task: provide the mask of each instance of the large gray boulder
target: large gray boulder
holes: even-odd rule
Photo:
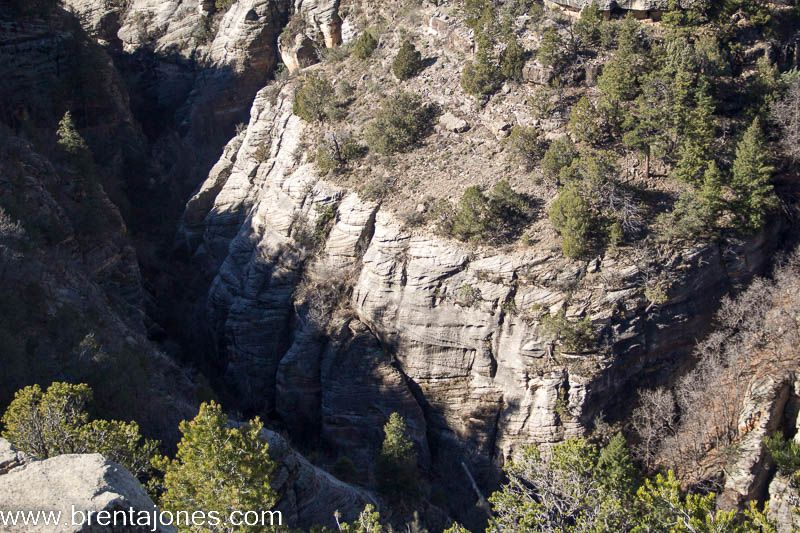
[[[0,531],[38,532],[59,533],[113,531],[140,532],[153,531],[152,526],[132,526],[122,524],[119,512],[116,526],[86,523],[89,513],[109,512],[122,511],[130,515],[130,510],[146,512],[152,514],[155,508],[154,503],[133,475],[116,463],[107,460],[98,454],[85,454],[63,455],[40,461],[27,460],[23,455],[15,451],[6,440],[0,439],[0,511],[46,512],[52,511],[61,515],[49,515],[58,519],[58,525],[41,523],[12,526],[0,524]],[[172,527],[159,527],[156,531],[167,533],[175,531]]]

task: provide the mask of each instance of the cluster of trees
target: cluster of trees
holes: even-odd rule
[[[500,14],[492,0],[467,0],[464,4],[465,21],[474,32],[476,44],[476,51],[474,60],[466,62],[462,71],[461,86],[467,93],[484,100],[499,89],[505,80],[521,82],[523,69],[527,56],[527,52],[518,40],[514,29],[512,16],[507,12]]]
[[[778,203],[771,182],[775,164],[763,124],[770,121],[781,126],[787,137],[798,133],[796,73],[781,76],[766,57],[760,61],[756,81],[737,80],[734,86],[748,106],[741,115],[750,117],[733,137],[721,131],[716,95],[731,89],[725,80],[731,76],[731,59],[725,56],[727,34],[715,14],[674,8],[666,14],[659,30],[648,30],[631,16],[619,22],[603,21],[594,5],[584,10],[580,20],[569,30],[569,40],[553,25],[545,32],[539,54],[541,60],[552,65],[582,46],[606,46],[615,43],[612,58],[606,62],[598,80],[599,98],[582,97],[571,109],[568,130],[578,149],[562,143],[547,151],[542,162],[543,174],[563,187],[550,213],[551,219],[564,240],[564,253],[576,257],[595,250],[594,244],[622,240],[636,235],[642,226],[643,205],[637,205],[632,195],[597,200],[597,192],[620,195],[619,176],[609,175],[608,184],[618,184],[598,191],[596,178],[564,171],[578,159],[613,160],[630,153],[639,154],[642,164],[641,176],[649,180],[654,158],[682,190],[672,212],[662,216],[657,227],[665,238],[693,238],[725,229],[758,232]],[[796,142],[782,142],[786,157],[796,156]],[[760,4],[752,8],[761,13],[766,7]],[[598,232],[598,220],[607,229]]]
[[[461,198],[455,206],[446,201],[441,201],[433,210],[436,217],[438,232],[467,242],[490,241],[498,243],[508,242],[518,237],[527,225],[532,215],[531,203],[529,199],[512,188],[506,179],[497,182],[486,194],[478,185],[466,188]]]

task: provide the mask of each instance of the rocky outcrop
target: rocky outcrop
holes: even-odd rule
[[[283,523],[295,528],[307,530],[313,526],[323,525],[329,527],[336,527],[334,515],[338,510],[342,520],[352,521],[367,504],[379,505],[377,499],[367,492],[341,481],[325,471],[313,465],[301,455],[292,449],[285,439],[275,432],[264,430],[264,437],[268,442],[271,457],[279,464],[272,483],[273,489],[278,493],[279,499],[275,509],[282,513]]]
[[[770,483],[768,492],[769,500],[769,518],[773,520],[777,526],[778,533],[795,533],[800,527],[800,515],[798,515],[797,510],[800,503],[800,492],[796,486],[794,486],[791,479],[785,475],[777,474]]]
[[[340,0],[295,0],[294,7],[295,13],[299,13],[305,21],[311,32],[321,35],[322,39],[314,39],[319,42],[324,43],[325,47],[330,48],[342,44],[342,20],[339,13]]]
[[[138,532],[157,531],[165,533],[174,533],[175,529],[168,526],[160,526],[154,529],[153,525],[139,526],[119,523],[115,526],[86,523],[90,512],[97,518],[97,512],[105,511],[112,517],[115,510],[129,517],[131,508],[137,517],[139,512],[149,513],[151,518],[155,506],[145,490],[131,474],[118,464],[108,461],[98,454],[83,454],[79,455],[62,455],[40,461],[21,461],[15,466],[6,470],[0,470],[0,509],[7,512],[53,511],[51,524],[27,524],[17,529],[13,527],[7,531],[45,531],[50,533],[104,531],[125,531]],[[7,464],[6,457],[9,453],[15,453],[6,440],[0,439],[0,464]],[[114,520],[121,520],[118,515]]]
[[[567,8],[571,10],[580,11],[585,7],[593,3],[597,4],[602,11],[611,11],[615,9],[620,9],[633,12],[636,15],[641,15],[645,16],[654,15],[664,11],[669,8],[669,0],[603,0],[599,1],[593,0],[545,0],[545,4],[549,4]],[[692,7],[697,7],[707,4],[707,0],[681,0],[680,5],[687,8]]]
[[[187,205],[186,220],[203,220],[204,236],[194,249],[207,265],[220,265],[208,295],[208,311],[229,382],[245,408],[278,412],[294,434],[319,435],[326,450],[334,456],[352,455],[355,441],[375,450],[382,436],[376,429],[393,409],[401,411],[410,422],[423,458],[430,449],[432,470],[455,493],[470,493],[461,460],[484,485],[492,485],[498,464],[530,442],[546,445],[583,433],[600,411],[624,413],[625,392],[636,384],[668,376],[707,325],[720,294],[761,268],[770,239],[755,240],[741,247],[708,245],[671,253],[659,259],[654,266],[675,275],[668,300],[656,306],[646,299],[641,281],[655,267],[633,250],[578,263],[548,249],[499,254],[405,229],[393,213],[317,178],[313,168],[297,150],[304,126],[291,112],[291,84],[275,95],[274,88],[263,89],[255,99],[247,132],[233,141],[203,191],[217,191],[214,203],[196,198]],[[354,318],[338,333],[318,335],[307,325],[305,304],[297,306],[293,293],[315,277],[353,287],[346,304]],[[564,311],[569,318],[588,317],[605,351],[596,346],[579,353],[559,353],[542,322],[545,315]],[[311,255],[301,225],[315,227],[324,212],[334,209],[333,227]],[[368,468],[369,453],[351,459]],[[185,234],[197,243],[199,226]]]

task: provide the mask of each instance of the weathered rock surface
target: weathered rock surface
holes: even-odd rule
[[[25,525],[24,531],[69,532],[129,531],[136,532],[154,531],[152,526],[132,526],[120,524],[116,527],[93,524],[89,526],[80,523],[89,512],[120,511],[128,513],[130,509],[152,513],[155,507],[145,490],[129,472],[116,463],[108,461],[98,454],[82,454],[78,455],[62,455],[40,461],[25,461],[6,471],[0,470],[0,508],[4,511],[53,511],[60,514],[59,525]],[[7,441],[0,439],[0,462],[9,453],[14,453]],[[162,526],[156,531],[173,533],[175,528]],[[11,528],[7,531],[23,531],[23,529]],[[83,515],[73,514],[73,510],[83,512]],[[73,524],[73,515],[78,523]]]
[[[336,511],[341,512],[342,520],[352,521],[368,503],[379,504],[374,496],[363,490],[343,482],[325,471],[313,465],[291,448],[285,439],[275,432],[264,430],[264,437],[269,443],[270,456],[280,464],[274,478],[273,487],[280,497],[275,509],[282,512],[284,523],[294,528],[307,529],[314,525],[337,526],[333,515]]]
[[[654,308],[642,294],[643,259],[631,254],[610,255],[586,263],[568,260],[548,250],[500,255],[406,230],[392,213],[319,179],[296,149],[304,126],[291,112],[291,84],[276,96],[264,89],[255,99],[247,132],[232,142],[203,191],[218,191],[213,207],[200,209],[197,199],[188,204],[187,219],[204,221],[204,237],[196,252],[220,267],[208,296],[208,310],[230,381],[246,408],[275,410],[288,420],[300,413],[293,433],[318,427],[327,451],[334,456],[351,454],[356,439],[372,439],[374,449],[381,435],[363,424],[379,425],[392,410],[402,410],[409,418],[421,450],[430,449],[433,468],[455,492],[469,485],[459,462],[465,461],[481,483],[491,484],[497,465],[526,443],[548,444],[583,432],[600,411],[612,412],[626,402],[620,393],[635,384],[668,374],[707,324],[718,298],[730,285],[760,270],[769,239],[756,240],[740,247],[708,245],[662,257],[658,267],[679,274],[665,304]],[[357,319],[348,335],[318,338],[304,324],[304,309],[295,310],[294,288],[325,269],[346,273],[353,292],[348,303]],[[570,317],[589,317],[602,343],[610,343],[616,359],[595,350],[577,354],[555,354],[552,340],[540,325],[543,314],[562,310]],[[307,245],[296,239],[299,220],[314,225],[326,208],[336,208],[333,225],[310,266]],[[198,226],[189,232],[194,242],[202,229]],[[413,396],[420,412],[408,405]],[[368,459],[355,456],[356,465]]]

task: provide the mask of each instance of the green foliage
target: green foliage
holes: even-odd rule
[[[295,92],[293,104],[293,113],[307,122],[322,122],[336,118],[337,114],[336,104],[334,98],[334,88],[328,79],[318,74],[308,74],[302,81],[300,86]]]
[[[546,314],[541,320],[541,325],[546,334],[554,340],[559,342],[562,351],[569,353],[576,353],[584,351],[590,348],[595,342],[595,334],[591,322],[587,317],[574,322],[567,319],[565,311],[563,309],[554,315]]]
[[[397,412],[391,414],[384,428],[385,437],[378,457],[376,474],[381,491],[390,497],[397,498],[413,497],[416,493],[418,480],[417,467],[417,458],[413,442],[409,436],[405,421]]]
[[[237,427],[229,427],[227,418],[219,404],[212,402],[201,404],[197,417],[190,421],[183,421],[180,425],[181,439],[174,459],[161,458],[156,464],[165,471],[161,507],[168,511],[215,511],[221,516],[229,516],[233,510],[269,510],[276,504],[277,496],[269,483],[276,466],[269,454],[268,445],[261,435],[263,425],[258,418]]]
[[[341,138],[333,133],[324,138],[320,139],[317,145],[317,149],[314,156],[314,162],[322,174],[327,174],[331,172],[337,172],[345,170],[354,161],[364,156],[366,152],[366,147],[361,145],[353,137],[347,137]]]
[[[736,150],[736,155],[733,165],[731,185],[735,196],[734,203],[734,212],[738,220],[739,227],[747,231],[757,231],[765,224],[767,213],[776,206],[776,199],[771,181],[773,169],[769,161],[769,149],[764,138],[760,121],[757,117],[747,129]]]
[[[571,139],[566,135],[554,140],[547,149],[542,159],[541,166],[544,175],[547,179],[558,183],[562,170],[571,166],[573,162],[578,156],[578,152]]]
[[[475,241],[486,239],[498,242],[507,241],[516,237],[527,223],[530,217],[530,211],[527,200],[513,189],[506,180],[500,180],[491,190],[487,196],[478,186],[467,187],[456,207],[455,211],[447,215],[439,228],[445,233],[463,241]]]
[[[562,251],[567,257],[576,258],[587,254],[592,248],[592,236],[595,225],[595,218],[588,204],[581,194],[578,185],[571,183],[562,189],[559,195],[551,206],[548,212],[549,219],[562,238]]]
[[[353,44],[352,52],[355,57],[362,60],[367,59],[374,51],[377,47],[378,43],[377,39],[373,36],[371,32],[364,30]]]
[[[584,95],[571,110],[568,126],[569,131],[578,142],[593,145],[599,142],[602,131],[597,121],[598,113],[591,101]]]
[[[462,71],[461,80],[461,85],[465,92],[475,97],[484,98],[491,95],[499,89],[502,83],[502,76],[500,68],[495,60],[492,56],[491,48],[493,47],[492,42],[485,38],[479,38],[477,44],[477,49],[474,61],[470,61],[466,62]]]
[[[715,138],[714,100],[709,94],[707,84],[703,84],[697,91],[695,95],[695,107],[689,112],[678,152],[679,159],[673,173],[676,178],[687,183],[694,184],[698,183],[713,157],[712,148]]]
[[[421,70],[423,66],[421,54],[409,40],[405,40],[402,44],[392,64],[392,73],[400,80],[407,80],[415,76]]]
[[[463,12],[466,25],[475,32],[476,36],[490,29],[494,23],[495,15],[493,4],[491,0],[465,0],[463,4]]]
[[[544,32],[536,56],[540,63],[547,67],[555,69],[559,69],[564,66],[569,57],[568,49],[566,43],[559,33],[554,27],[550,26]]]
[[[775,526],[753,501],[743,512],[716,510],[715,494],[683,494],[673,473],[661,474],[638,485],[636,473],[622,435],[618,434],[602,449],[583,439],[569,439],[552,447],[550,458],[544,457],[535,446],[526,448],[519,459],[508,463],[505,469],[509,481],[489,498],[494,511],[487,532],[523,531],[534,532],[557,531],[564,533],[619,531],[642,533],[656,531],[722,533],[775,533]]]
[[[620,26],[619,30],[617,50],[610,60],[604,65],[603,71],[598,80],[598,86],[602,94],[612,102],[627,101],[632,100],[637,94],[640,78],[645,69],[646,59],[642,46],[640,33],[641,29],[640,23],[631,17],[626,17]]]
[[[599,46],[602,41],[602,33],[604,29],[604,24],[603,15],[598,3],[593,1],[582,9],[579,20],[574,24],[574,31],[583,46],[591,48]]]
[[[86,453],[100,453],[108,459],[120,463],[136,476],[144,476],[150,472],[150,462],[157,450],[157,442],[143,439],[135,422],[91,420],[87,411],[92,399],[92,392],[88,385],[54,382],[44,391],[37,385],[28,386],[18,391],[2,418],[3,428],[2,436],[18,449],[40,459],[44,459],[63,454]]]
[[[366,129],[364,137],[370,149],[378,153],[385,154],[407,151],[414,147],[430,127],[433,116],[433,109],[429,106],[423,104],[421,98],[416,94],[402,91],[383,100],[375,116]]]
[[[776,433],[765,438],[764,444],[770,456],[781,474],[789,476],[794,476],[800,469],[800,444],[793,439],[786,439],[782,433]]]
[[[535,128],[515,125],[512,129],[507,141],[512,156],[528,171],[532,170],[535,166],[542,158],[546,149],[546,144],[541,131]]]
[[[499,74],[504,79],[518,82],[522,82],[522,74],[526,59],[526,55],[525,51],[514,34],[509,32],[505,40],[505,46],[500,56],[499,67]]]
[[[351,523],[343,523],[339,524],[338,531],[341,533],[382,533],[384,530],[380,522],[380,514],[377,512],[372,504],[367,504],[355,522]]]
[[[225,11],[231,7],[236,1],[237,0],[215,0],[215,8],[219,11]]]

